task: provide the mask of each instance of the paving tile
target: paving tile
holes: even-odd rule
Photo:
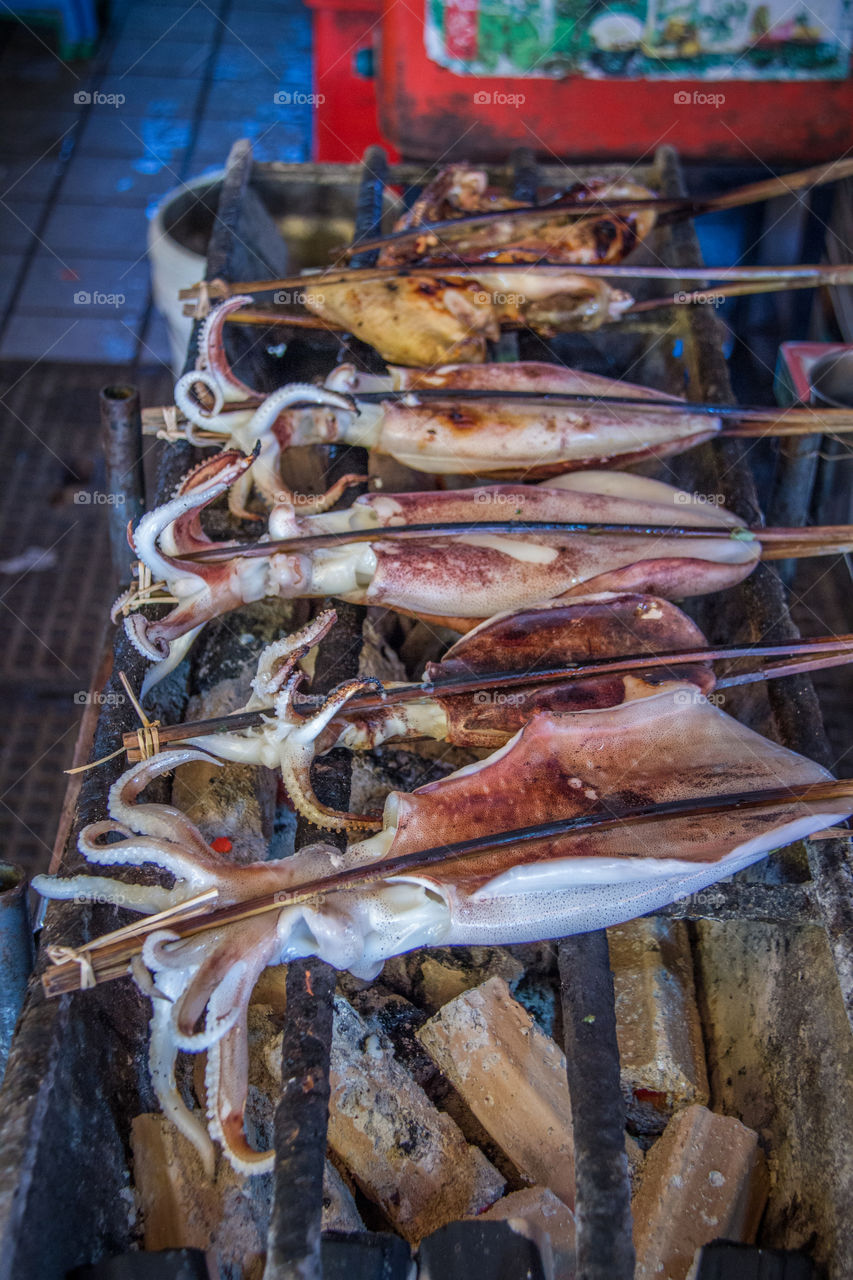
[[[141,207],[121,207],[106,211],[88,204],[77,204],[63,201],[53,208],[42,236],[45,246],[62,256],[75,252],[96,257],[117,257],[133,260],[145,250],[149,222],[147,211]]]
[[[230,12],[224,22],[223,42],[231,44],[246,43],[249,47],[262,49],[273,40],[286,39],[291,47],[300,51],[310,49],[311,23],[307,13],[300,15],[280,8],[277,17],[269,12]]]
[[[253,79],[262,75],[281,80],[293,56],[286,42],[271,40],[256,49],[237,44],[223,42],[216,59],[213,74],[214,81],[236,81],[244,84],[248,92],[254,92]]]
[[[198,78],[179,76],[152,76],[136,73],[124,74],[119,70],[110,70],[105,76],[99,87],[106,94],[122,94],[125,100],[120,109],[137,116],[177,117],[186,118],[190,117],[202,91],[202,81]]]
[[[160,161],[174,167],[190,142],[192,127],[190,119],[132,115],[123,110],[109,113],[91,112],[78,143],[78,153],[88,156],[94,154],[125,157],[142,162],[143,171]]]
[[[66,139],[70,139],[79,121],[79,113],[74,110],[59,111],[35,109],[17,109],[5,108],[3,112],[3,150],[10,155],[37,157],[59,156]]]
[[[0,359],[16,359],[37,360],[43,357],[54,361],[128,363],[133,360],[137,346],[137,331],[140,322],[138,318],[126,323],[117,318],[88,318],[76,320],[63,316],[19,315],[15,313],[0,346]]]
[[[257,119],[281,119],[281,108],[275,102],[275,94],[286,91],[285,74],[269,73],[259,66],[256,73],[248,77],[214,80],[205,103],[203,120],[239,118],[247,114]]]
[[[39,224],[46,204],[41,201],[22,201],[11,199],[5,202],[0,202],[0,245],[4,252],[13,253],[22,251],[28,247]]]
[[[58,258],[44,249],[39,249],[30,263],[16,307],[23,314],[43,313],[64,314],[77,318],[81,313],[85,317],[138,316],[145,310],[150,286],[145,258],[123,259],[95,258],[73,253],[66,258]],[[144,256],[144,244],[139,251]]]
[[[123,36],[112,51],[109,62],[109,74],[125,74],[162,76],[177,75],[185,77],[202,76],[211,49],[209,42],[174,39],[170,36],[162,39],[129,39]]]
[[[173,0],[164,0],[164,3],[153,6],[146,0],[145,4],[133,3],[119,16],[122,38],[148,40],[160,37],[200,42],[209,40],[220,23],[216,13],[201,0],[191,0],[186,4],[175,4]]]
[[[179,169],[163,166],[155,173],[139,173],[127,158],[86,156],[81,155],[73,158],[60,190],[60,199],[66,202],[99,204],[108,208],[132,205],[147,207],[158,200],[179,182]]]
[[[27,201],[37,201],[44,200],[50,195],[55,182],[62,169],[60,162],[54,158],[42,158],[34,161],[28,158],[24,158],[0,155],[0,198],[8,202],[12,200]]]
[[[259,161],[269,161],[291,159],[307,159],[310,126],[307,112],[301,120],[294,109],[295,119],[289,124],[258,121],[249,116],[233,120],[205,120],[200,127],[193,157],[219,154],[225,158],[233,142],[241,138],[248,138],[252,141],[255,159]]]

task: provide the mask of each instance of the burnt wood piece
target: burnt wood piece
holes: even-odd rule
[[[412,1266],[409,1247],[400,1237],[384,1232],[362,1232],[352,1233],[329,1231],[324,1234],[322,1244],[322,1260],[325,1280],[410,1280]]]
[[[473,1275],[480,1280],[545,1280],[546,1273],[538,1244],[513,1229],[507,1222],[465,1220],[451,1223],[435,1232],[421,1243],[418,1255],[418,1280],[468,1280]]]
[[[742,1244],[726,1240],[717,1240],[703,1247],[700,1253],[696,1280],[811,1280],[815,1273],[813,1263],[805,1254],[785,1250],[763,1249],[754,1245]]]
[[[606,932],[600,930],[562,939],[558,945],[567,1075],[571,1100],[575,1142],[577,1257],[577,1280],[633,1280],[634,1254],[625,1135],[626,1112],[621,1087],[613,986]]]
[[[94,1265],[77,1268],[67,1274],[67,1280],[215,1280],[216,1272],[214,1259],[199,1249],[184,1248],[142,1252],[136,1251],[104,1259]]]
[[[276,1110],[274,1124],[274,1195],[269,1232],[265,1280],[280,1280],[298,1276],[300,1280],[319,1280],[323,1273],[321,1246],[322,1204],[330,1090],[330,1066],[336,974],[332,967],[315,958],[289,964],[286,982],[287,1011],[282,1050],[283,1091]],[[350,604],[336,604],[337,624],[318,647],[311,692],[324,694],[358,672],[365,608]],[[384,152],[375,146],[366,152],[356,214],[356,242],[378,232],[381,221],[383,191],[387,174]],[[335,749],[314,764],[314,790],[321,802],[343,811],[349,807],[351,772],[350,753]],[[322,451],[326,464],[316,486],[321,493],[346,473],[367,473],[368,460],[366,450],[334,446]],[[344,849],[347,834],[321,831],[301,818],[297,824],[296,849],[321,839]],[[365,485],[356,487],[356,492],[366,492]],[[344,501],[353,500],[351,488]]]

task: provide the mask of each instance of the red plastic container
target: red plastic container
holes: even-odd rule
[[[424,0],[385,0],[382,22],[381,59],[377,81],[380,126],[406,158],[505,160],[509,149],[523,144],[543,156],[596,159],[637,157],[663,143],[677,147],[683,157],[707,162],[736,161],[802,165],[842,155],[853,145],[853,80],[789,81],[737,80],[714,81],[630,80],[571,77],[563,79],[461,76],[428,59],[424,43]],[[716,106],[708,103],[720,93],[725,101]],[[453,50],[459,58],[467,55],[464,48]],[[464,44],[464,24],[456,35]]]
[[[314,91],[319,97],[315,114],[314,159],[323,162],[359,163],[367,146],[382,143],[388,149],[391,159],[398,159],[397,154],[380,132],[377,116],[376,83],[370,64],[375,65],[375,47],[378,43],[381,15],[381,0],[305,0],[313,12]]]

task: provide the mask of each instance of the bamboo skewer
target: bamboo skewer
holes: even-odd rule
[[[276,280],[259,280],[230,283],[220,280],[210,282],[205,285],[210,300],[221,300],[241,294],[251,294],[291,289],[316,288],[324,285],[347,284],[406,277],[477,278],[487,274],[535,272],[541,274],[564,274],[622,279],[665,279],[702,281],[723,280],[727,281],[812,280],[833,284],[842,284],[853,278],[853,265],[807,264],[794,266],[700,267],[641,266],[618,264],[593,264],[574,267],[570,265],[544,260],[536,263],[514,263],[502,264],[462,263],[448,268],[423,266],[346,268],[280,278]],[[196,300],[202,287],[201,283],[179,290],[179,300]],[[240,312],[228,317],[229,322],[239,318]]]
[[[536,220],[553,213],[586,217],[628,213],[651,209],[663,215],[657,224],[743,206],[844,178],[853,174],[853,158],[847,158],[745,185],[726,193],[711,197],[639,198],[597,198],[571,203],[554,198],[541,204],[522,205],[514,208],[490,210],[429,222],[374,238],[359,245],[358,251],[377,250],[434,233],[446,234],[452,241],[455,232],[503,219]],[[349,255],[355,251],[350,244],[334,250],[336,254]]]
[[[457,695],[488,688],[521,686],[577,679],[581,681],[602,676],[653,669],[668,670],[690,662],[714,662],[722,660],[782,658],[782,662],[760,666],[754,671],[736,673],[719,679],[714,688],[728,688],[790,674],[803,674],[853,662],[853,634],[782,644],[733,645],[691,648],[583,662],[563,667],[524,671],[501,671],[448,677],[396,686],[375,694],[369,693],[351,698],[334,718],[346,720],[380,708],[438,695]],[[261,709],[157,728],[160,746],[222,732],[233,732],[261,726],[270,713],[270,709]],[[137,731],[129,731],[122,736],[129,763],[135,763],[143,758]],[[296,713],[311,714],[323,704],[323,698],[297,696],[293,701]]]
[[[613,830],[621,826],[651,825],[671,819],[707,817],[726,810],[749,811],[801,803],[813,805],[853,797],[853,779],[723,795],[700,799],[691,798],[629,810],[623,809],[565,819],[474,838],[355,867],[242,902],[205,911],[201,908],[176,920],[176,908],[144,918],[138,923],[101,937],[77,949],[61,948],[54,965],[41,976],[46,995],[51,997],[126,975],[132,958],[141,952],[146,937],[166,924],[179,940],[281,909],[311,902],[321,895],[353,889],[403,875],[423,874],[438,866],[510,846],[529,844],[591,830]]]

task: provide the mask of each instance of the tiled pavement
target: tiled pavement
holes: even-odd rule
[[[0,739],[0,859],[19,861],[32,871],[47,867],[84,696],[114,588],[106,545],[103,509],[84,499],[99,487],[98,390],[105,382],[130,379],[142,385],[144,404],[164,401],[171,383],[165,328],[152,307],[145,251],[149,215],[162,195],[198,173],[221,167],[233,140],[249,136],[259,159],[307,160],[310,150],[310,107],[275,103],[276,92],[310,92],[310,22],[298,0],[201,0],[185,4],[113,0],[111,22],[91,63],[64,64],[55,54],[56,38],[46,30],[0,23],[0,611],[0,696],[4,729]],[[122,295],[117,306],[75,302],[80,293]]]
[[[0,357],[128,363],[168,358],[163,324],[152,312],[145,249],[148,220],[159,198],[189,178],[221,166],[234,139],[251,137],[258,160],[305,160],[310,154],[310,19],[298,0],[200,0],[182,5],[154,0],[114,0],[111,20],[95,58],[89,63],[64,63],[55,53],[55,39],[48,31],[5,23],[0,30],[0,299]],[[121,300],[99,303],[80,301],[80,294]],[[283,93],[300,100],[286,105],[275,98]]]

